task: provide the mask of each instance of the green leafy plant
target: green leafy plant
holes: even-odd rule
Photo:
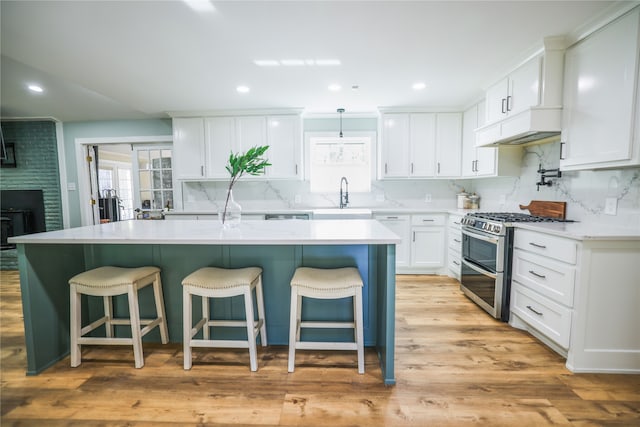
[[[256,146],[251,148],[244,153],[232,153],[231,151],[226,169],[229,173],[231,178],[229,183],[222,222],[225,223],[227,210],[232,188],[239,178],[245,174],[256,176],[264,173],[266,167],[271,165],[265,157],[263,157],[269,146]]]

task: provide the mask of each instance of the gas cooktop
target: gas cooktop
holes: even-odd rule
[[[574,221],[565,219],[530,215],[530,214],[506,212],[477,212],[467,214],[462,220],[462,225],[472,229],[481,230],[487,233],[498,235],[504,235],[506,231],[512,223],[530,222],[572,222]]]

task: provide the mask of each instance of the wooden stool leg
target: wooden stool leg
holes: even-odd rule
[[[142,348],[141,329],[139,311],[137,290],[132,285],[128,291],[128,295],[132,337],[134,356],[135,364],[135,368],[142,368],[144,365],[144,360]]]
[[[265,314],[263,293],[262,284],[262,279],[261,274],[258,278],[258,282],[256,286],[256,298],[257,302],[258,318],[261,323],[260,333],[261,343],[263,347],[266,347],[268,342],[267,338],[266,321]]]
[[[245,306],[247,335],[250,359],[250,368],[253,372],[257,371],[257,360],[256,337],[254,322],[255,322],[254,318],[253,303],[251,287],[247,285],[244,295],[244,300]]]
[[[354,296],[354,303],[355,307],[354,314],[354,321],[356,328],[356,342],[357,348],[358,366],[358,370],[359,374],[363,374],[365,372],[364,359],[364,349],[363,326],[363,315],[362,292],[360,287],[356,292]]]
[[[192,297],[187,286],[183,286],[183,358],[184,370],[190,370],[192,366],[191,332],[192,326]],[[202,297],[204,301],[206,297]]]
[[[78,367],[81,363],[81,348],[78,342],[82,328],[81,321],[81,294],[76,291],[75,285],[70,285],[70,332],[71,337],[70,350],[70,361],[71,367]]]
[[[106,336],[107,338],[111,338],[114,336],[113,325],[111,321],[113,318],[113,305],[111,296],[104,296],[103,299],[104,310],[106,318],[105,324]]]
[[[294,372],[295,366],[295,356],[297,336],[298,336],[299,320],[298,310],[300,309],[299,304],[300,300],[298,296],[296,286],[291,286],[291,293],[290,304],[291,302],[290,315],[289,340],[288,372]]]
[[[167,320],[165,310],[163,294],[161,278],[160,273],[156,273],[155,278],[153,283],[155,303],[156,307],[156,316],[162,319],[159,325],[161,340],[162,344],[166,344],[169,342]]]

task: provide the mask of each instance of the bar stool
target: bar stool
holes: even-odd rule
[[[291,297],[288,368],[288,372],[294,372],[295,364],[295,349],[344,350],[357,350],[358,364],[358,370],[360,374],[364,373],[363,307],[362,300],[362,293],[363,283],[357,268],[350,267],[331,269],[324,269],[302,267],[297,268],[291,281]],[[321,299],[335,299],[353,297],[353,322],[334,322],[302,321],[302,297]],[[355,342],[322,342],[300,341],[301,328],[354,328]]]
[[[258,267],[251,267],[236,269],[228,269],[213,267],[206,267],[198,270],[185,277],[182,282],[183,290],[183,317],[184,369],[189,370],[192,366],[192,348],[196,347],[219,348],[249,348],[250,366],[251,371],[257,371],[257,359],[256,340],[259,334],[263,348],[267,343],[267,337],[261,275],[262,269]],[[245,320],[210,320],[209,298],[225,298],[234,296],[244,296],[245,314]],[[244,327],[247,331],[247,341],[233,340],[211,339],[209,330],[211,326]],[[200,295],[202,302],[202,317],[193,327],[192,310],[192,295]],[[258,321],[254,320],[253,300],[252,295],[255,288],[256,302],[258,313]],[[202,328],[203,339],[192,339]]]
[[[70,289],[70,331],[71,347],[70,351],[71,367],[78,367],[81,363],[81,345],[133,345],[135,368],[143,368],[144,362],[142,343],[142,338],[154,328],[159,327],[162,344],[168,343],[168,333],[159,267],[147,266],[135,268],[125,268],[109,266],[104,266],[81,273],[69,279]],[[103,297],[104,311],[104,316],[86,326],[82,327],[81,300],[81,294]],[[152,319],[140,319],[138,295],[138,291],[153,283],[153,289],[156,312],[156,317]],[[113,318],[113,296],[128,295],[129,318]],[[114,337],[113,325],[130,325],[132,338],[120,338]],[[89,337],[85,335],[104,324],[106,329],[106,337]]]

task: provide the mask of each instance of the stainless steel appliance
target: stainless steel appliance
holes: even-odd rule
[[[520,213],[471,213],[462,218],[462,251],[461,290],[472,300],[494,317],[505,322],[509,320],[509,309],[511,274],[511,267],[513,244],[513,224],[519,222],[572,222],[562,219],[536,216]]]

